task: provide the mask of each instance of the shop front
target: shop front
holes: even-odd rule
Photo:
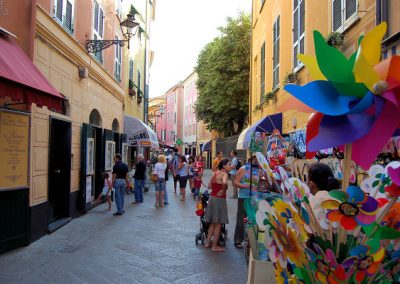
[[[37,227],[47,226],[48,222],[47,216],[62,216],[65,211],[69,211],[69,198],[62,195],[64,183],[68,186],[70,178],[70,166],[67,159],[63,165],[57,162],[69,155],[71,139],[67,121],[61,123],[55,118],[51,120],[51,131],[46,132],[49,128],[48,122],[40,129],[36,123],[37,106],[53,110],[55,114],[62,111],[64,97],[53,87],[36,67],[29,58],[15,42],[12,36],[3,30],[0,35],[0,150],[1,154],[0,165],[0,253],[21,246],[26,245],[37,238]],[[50,199],[39,207],[34,205],[32,196],[41,193],[31,190],[34,185],[42,185],[42,190],[47,188],[47,182],[56,188],[56,183],[62,184],[56,195],[49,193]],[[47,168],[40,165],[47,164],[50,153],[41,151],[34,146],[40,143],[37,130],[52,138],[50,146],[58,150],[51,153],[57,153],[57,157],[50,156],[51,166]],[[40,168],[41,171],[50,173],[47,180],[38,180],[33,168]],[[45,164],[41,161],[45,159]]]
[[[127,159],[128,165],[133,165],[138,154],[142,154],[146,160],[150,160],[150,149],[159,150],[160,148],[156,133],[147,125],[139,119],[135,117],[127,115],[124,115],[124,132],[126,135]]]

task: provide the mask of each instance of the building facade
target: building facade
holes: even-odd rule
[[[148,123],[153,129],[156,133],[159,141],[160,143],[165,144],[166,138],[166,112],[165,114],[166,106],[166,102],[165,95],[160,96],[152,98],[149,99],[148,118]]]
[[[196,150],[197,136],[197,122],[194,109],[195,102],[197,101],[198,94],[196,85],[197,77],[197,73],[193,71],[187,78],[182,81],[183,89],[183,117],[182,122],[183,128],[182,137],[184,148],[184,154],[195,155],[197,154]]]
[[[268,1],[253,0],[252,19],[252,36],[249,114],[249,123],[251,124],[266,116],[280,113],[282,109],[289,109],[283,112],[282,120],[282,132],[286,134],[305,127],[308,121],[309,114],[290,109],[285,103],[291,96],[283,90],[284,84],[291,83],[302,85],[312,80],[309,74],[297,57],[298,53],[314,55],[313,36],[313,31],[318,30],[328,39],[338,33],[344,40],[344,44],[340,47],[348,57],[356,50],[359,36],[366,33],[383,20],[388,22],[388,32],[382,44],[383,52],[382,57],[390,56],[398,52],[399,30],[400,20],[394,15],[399,9],[400,2],[393,0],[365,0],[361,1],[353,0],[336,0],[320,1],[316,0]]]
[[[136,38],[131,40],[131,44],[113,44],[102,50],[89,49],[88,40],[126,40],[125,31],[120,24],[138,1],[74,0],[39,0],[30,1],[6,2],[7,15],[0,17],[0,27],[14,34],[20,39],[19,44],[48,81],[59,93],[63,100],[62,108],[58,111],[39,102],[30,104],[24,111],[29,113],[29,122],[28,191],[27,204],[17,208],[27,208],[26,214],[17,221],[28,225],[28,242],[33,241],[65,224],[71,219],[89,210],[95,197],[100,193],[103,186],[102,173],[112,170],[114,152],[122,153],[124,161],[128,162],[128,149],[124,132],[124,112],[129,108],[129,113],[144,120],[144,103],[131,96],[129,79],[137,86],[136,91],[145,97],[148,74],[149,52],[143,38],[150,19],[147,15],[154,14],[149,1],[142,1],[146,8],[143,13],[145,17],[136,32]],[[134,49],[140,44],[146,48],[135,56]],[[132,72],[129,67],[133,57],[138,62],[134,67]],[[0,99],[1,107],[7,101]],[[1,211],[0,220],[4,217]]]
[[[183,86],[180,82],[178,84],[169,89],[165,94],[166,100],[165,118],[166,120],[165,126],[166,136],[166,145],[177,148],[180,153],[184,153],[183,136],[183,121],[182,123],[183,115]]]

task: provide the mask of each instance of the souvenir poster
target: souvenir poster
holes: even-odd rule
[[[250,142],[250,151],[255,152],[263,152],[264,141],[265,133],[259,132],[254,132]]]

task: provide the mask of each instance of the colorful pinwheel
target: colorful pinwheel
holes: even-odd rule
[[[309,152],[352,143],[353,147],[352,159],[363,168],[368,168],[371,163],[398,127],[400,122],[400,56],[395,56],[380,62],[381,48],[381,42],[386,31],[386,23],[381,23],[359,40],[358,50],[348,58],[338,50],[328,45],[321,34],[315,30],[314,39],[316,57],[299,55],[299,59],[306,65],[312,77],[316,80],[302,86],[287,84],[284,89],[304,104],[317,112],[310,120],[307,126],[307,144]]]
[[[359,245],[350,250],[350,257],[342,262],[342,266],[347,269],[349,274],[355,273],[354,276],[356,283],[361,283],[365,277],[369,277],[375,274],[377,271],[381,262],[384,260],[385,254],[385,249],[378,246]]]
[[[346,280],[346,274],[344,269],[341,265],[337,263],[335,255],[332,250],[328,249],[324,252],[319,245],[313,243],[314,251],[308,248],[306,248],[307,257],[315,266],[315,276],[317,280],[324,284],[330,284],[339,283],[342,281]],[[314,269],[314,265],[312,266]]]
[[[342,227],[347,230],[353,230],[358,225],[367,225],[373,223],[376,218],[376,214],[378,210],[378,201],[371,197],[366,195],[359,187],[353,186],[349,186],[345,192],[338,190],[330,191],[329,195],[335,199],[327,200],[321,203],[322,207],[329,210],[326,216],[328,220],[335,222],[339,222]]]

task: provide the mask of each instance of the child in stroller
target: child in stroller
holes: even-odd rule
[[[196,214],[200,217],[200,229],[199,233],[195,235],[195,242],[197,246],[199,242],[200,241],[202,245],[204,245],[206,241],[210,224],[205,221],[205,209],[206,211],[208,201],[210,196],[208,190],[206,190],[202,193],[200,193],[201,198],[198,202],[198,203]],[[225,246],[226,241],[228,232],[223,223],[221,230],[219,241],[219,245],[223,247],[224,246]]]

